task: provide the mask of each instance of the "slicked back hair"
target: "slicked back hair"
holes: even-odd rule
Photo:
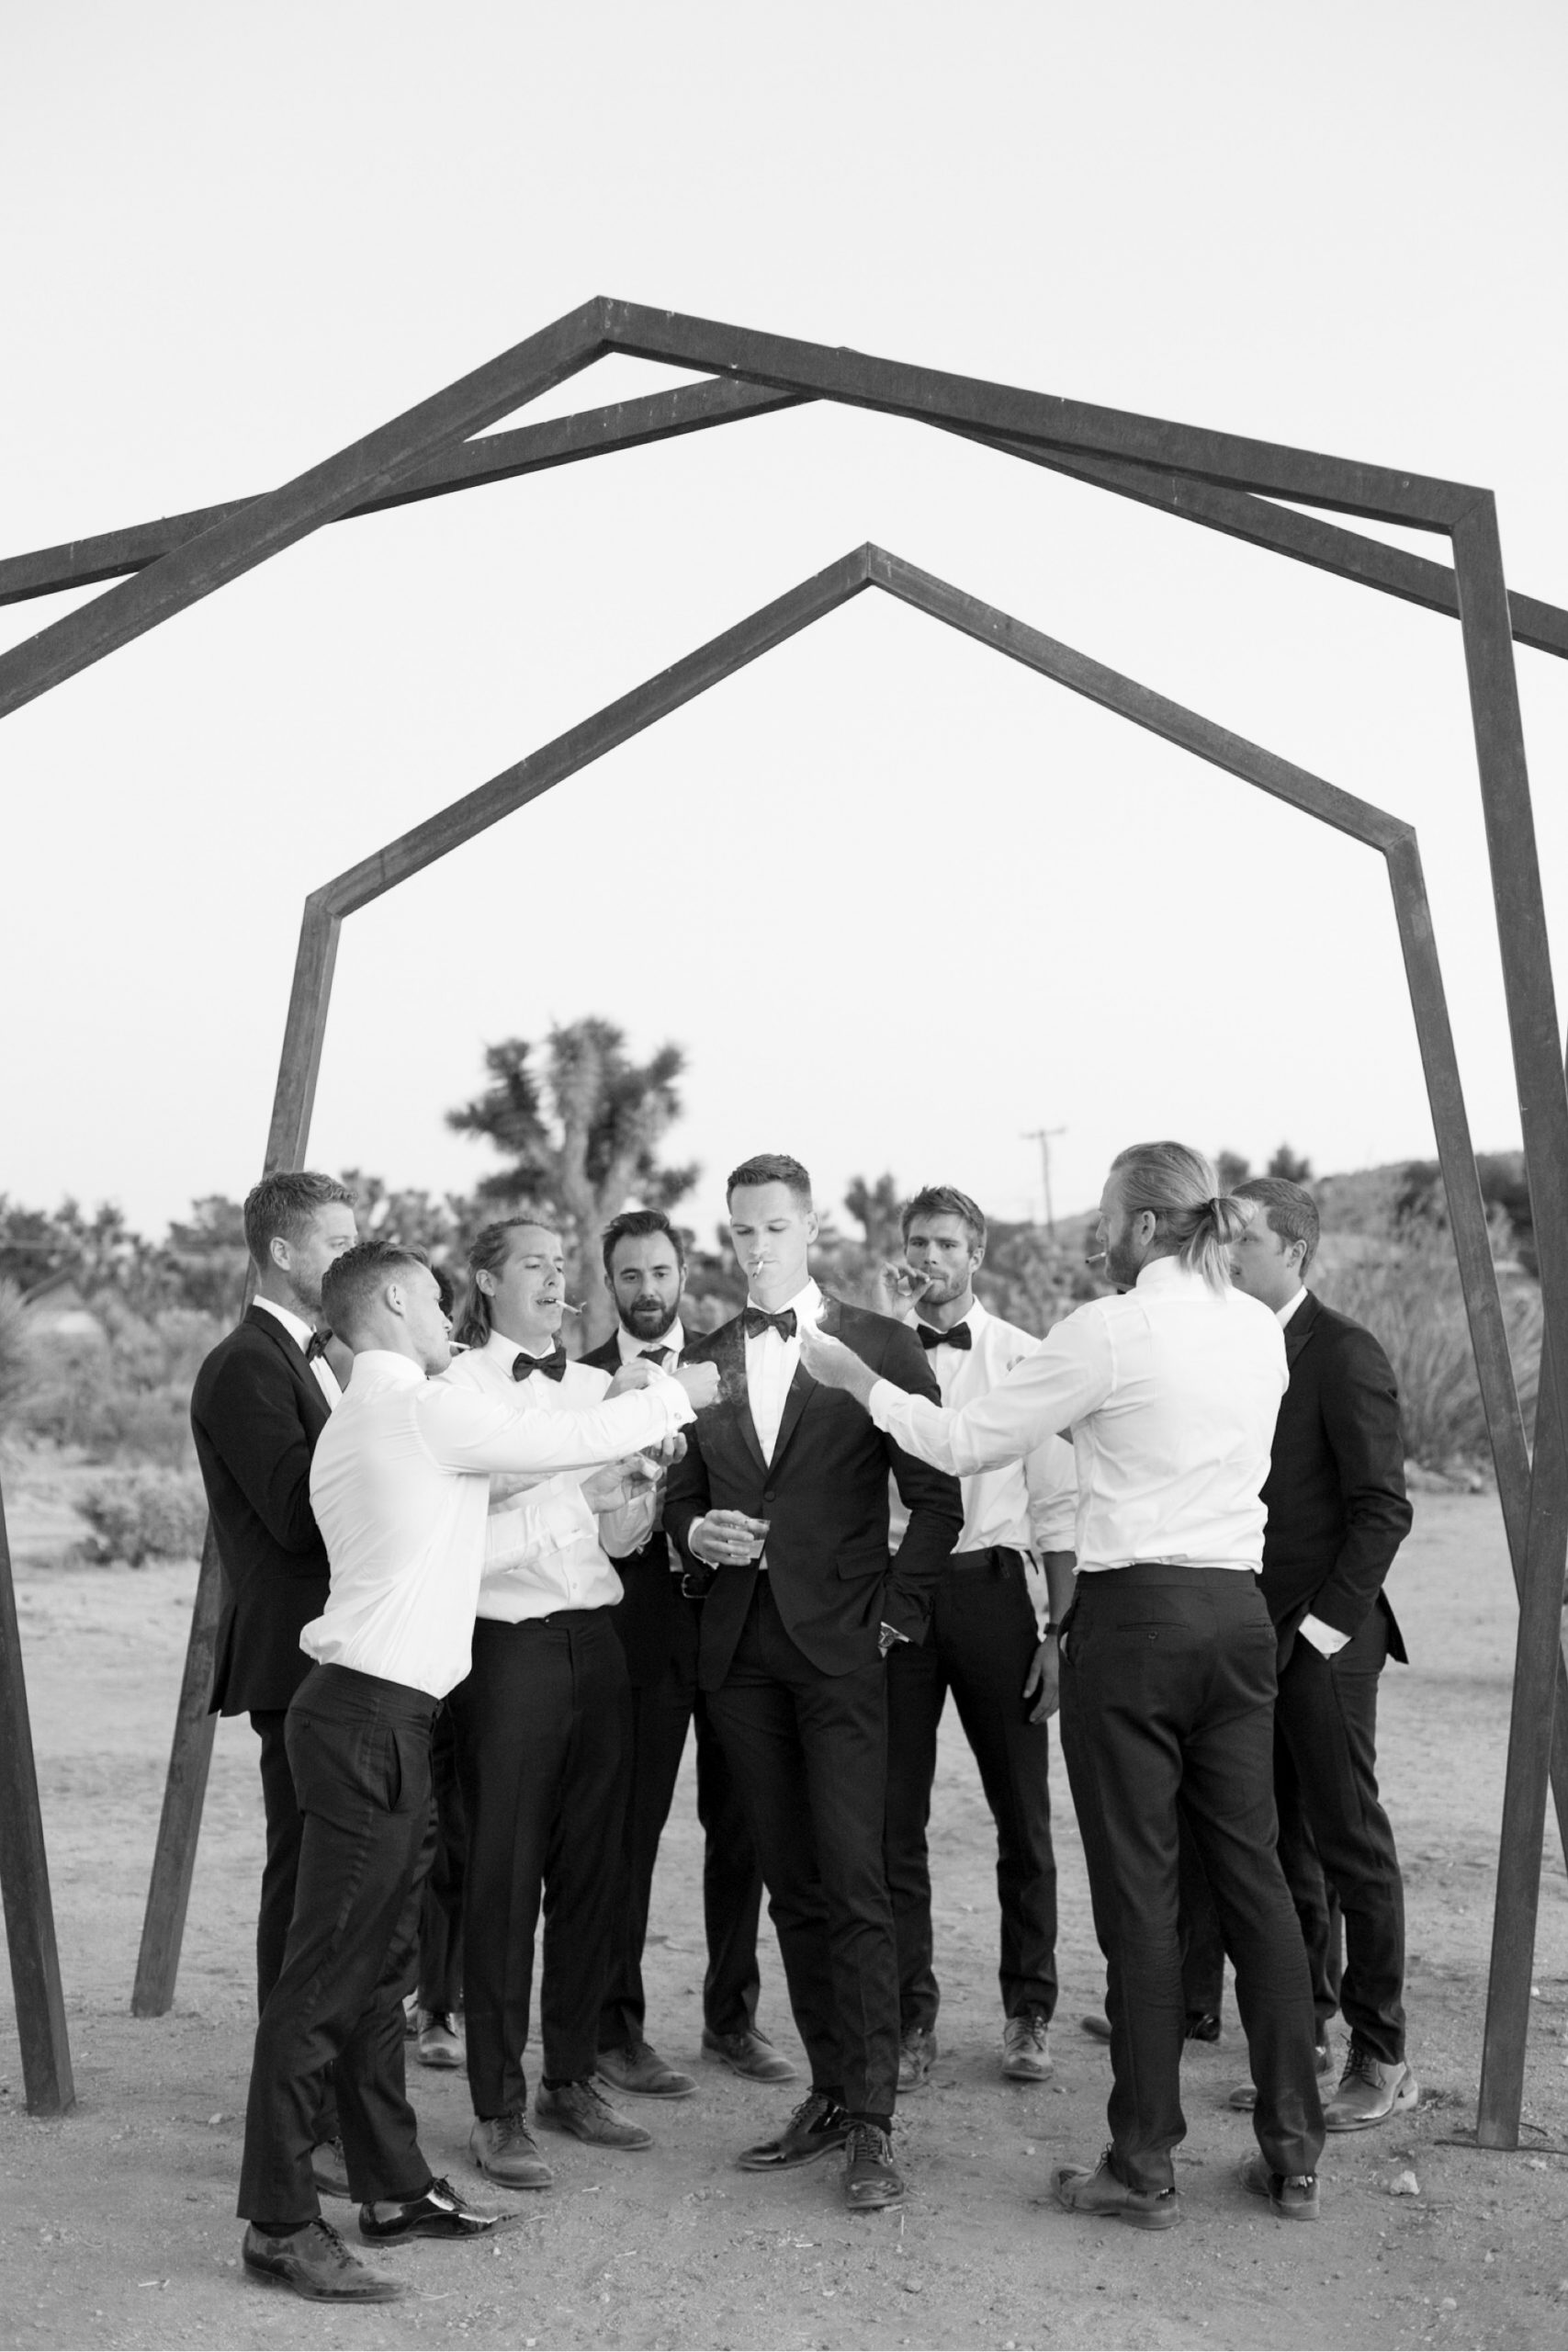
[[[1212,1288],[1221,1292],[1231,1285],[1227,1250],[1245,1227],[1246,1219],[1233,1196],[1220,1194],[1214,1169],[1204,1155],[1180,1143],[1168,1140],[1134,1145],[1119,1153],[1111,1163],[1121,1204],[1130,1215],[1150,1210],[1156,1216],[1160,1238],[1174,1246],[1174,1252],[1182,1267],[1200,1273]]]
[[[806,1168],[796,1159],[786,1154],[764,1153],[752,1156],[730,1172],[727,1184],[727,1205],[737,1189],[752,1188],[776,1182],[785,1184],[803,1206],[809,1210],[813,1206],[811,1180]]]
[[[1285,1179],[1267,1176],[1245,1181],[1236,1186],[1235,1196],[1237,1200],[1254,1202],[1263,1206],[1269,1230],[1286,1242],[1305,1244],[1299,1272],[1304,1276],[1316,1253],[1320,1236],[1320,1216],[1314,1201],[1303,1186]]]
[[[985,1250],[987,1230],[986,1217],[972,1198],[954,1186],[942,1184],[922,1187],[900,1211],[900,1236],[907,1245],[911,1227],[917,1216],[951,1216],[964,1221],[972,1251]]]
[[[657,1209],[637,1209],[619,1212],[604,1227],[602,1238],[604,1270],[608,1276],[613,1272],[612,1260],[615,1246],[622,1238],[644,1238],[659,1234],[671,1242],[678,1266],[683,1269],[685,1262],[683,1243],[679,1233],[664,1212]]]
[[[419,1266],[430,1271],[428,1256],[423,1249],[392,1241],[374,1239],[358,1242],[333,1263],[322,1279],[322,1313],[330,1328],[340,1336],[351,1340],[373,1298],[403,1269]]]
[[[466,1348],[483,1348],[492,1332],[491,1298],[478,1284],[477,1276],[481,1272],[499,1272],[508,1261],[512,1234],[521,1227],[533,1227],[553,1235],[558,1232],[558,1225],[544,1212],[520,1214],[487,1226],[475,1235],[467,1252],[468,1285],[462,1316],[453,1335],[455,1343]]]
[[[354,1205],[355,1195],[341,1181],[316,1170],[276,1171],[257,1183],[245,1197],[243,1215],[247,1250],[259,1272],[271,1266],[270,1244],[274,1238],[282,1238],[292,1245],[304,1241],[317,1211],[338,1203]]]

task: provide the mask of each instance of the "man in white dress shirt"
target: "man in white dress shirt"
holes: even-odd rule
[[[533,2109],[537,2120],[601,2149],[644,2150],[651,2137],[605,2102],[594,2081],[626,1792],[631,1704],[625,1657],[611,1618],[623,1589],[606,1550],[633,1552],[651,1531],[657,1469],[640,1457],[641,1494],[626,1504],[621,1476],[556,1476],[517,1497],[499,1481],[491,1495],[485,1571],[478,1597],[471,1671],[449,1702],[468,1837],[464,1919],[467,2065],[474,2114],[469,2150],[480,2169],[511,2188],[545,2189],[553,2179],[529,2129],[525,2065],[538,1917],[547,1918],[540,2002],[542,2071]],[[615,1374],[567,1359],[558,1340],[565,1292],[561,1238],[537,1217],[518,1216],[483,1228],[468,1250],[470,1292],[458,1336],[468,1347],[449,1372],[449,1385],[500,1402],[523,1395],[539,1419],[573,1414],[653,1375],[662,1386],[716,1392],[715,1374],[662,1374],[642,1358]]]
[[[1241,2180],[1282,2219],[1315,2220],[1324,2121],[1316,2075],[1312,1985],[1293,1905],[1276,1856],[1272,1773],[1275,1637],[1259,1588],[1265,1514],[1260,1497],[1287,1367],[1277,1318],[1231,1285],[1226,1252],[1245,1222],[1202,1156],[1177,1143],[1154,1143],[1118,1155],[1100,1197],[1100,1231],[1107,1269],[1123,1294],[1080,1306],[985,1397],[954,1411],[867,1378],[863,1365],[808,1330],[801,1352],[814,1377],[843,1386],[908,1450],[967,1476],[1022,1457],[1050,1431],[1071,1429],[1078,1476],[1077,1583],[1062,1658],[1063,1740],[1108,1975],[1113,2079],[1110,2145],[1098,2168],[1057,2167],[1052,2187],[1066,2209],[1163,2230],[1181,2220],[1170,2152],[1185,2134],[1179,2080],[1185,2018],[1179,1950],[1179,1801],[1195,1835],[1232,1954],[1258,2098],[1253,2119],[1260,2152],[1243,2164]]]
[[[1077,1488],[1071,1449],[1052,1432],[1021,1461],[963,1478],[964,1531],[939,1579],[926,1643],[897,1645],[887,1660],[888,1783],[885,1855],[898,1943],[902,2041],[899,2091],[923,2085],[935,2057],[938,2007],[927,1835],[941,1717],[952,1691],[997,1828],[1003,2025],[1001,2073],[1011,2081],[1037,2082],[1050,2075],[1049,2025],[1056,2002],[1056,1874],[1050,1822],[1048,1718],[1057,1706],[1059,1628],[1071,1602]],[[984,1261],[987,1226],[978,1204],[957,1188],[942,1184],[920,1190],[900,1213],[907,1267],[890,1271],[893,1305],[901,1313],[912,1298],[915,1332],[936,1375],[943,1406],[958,1409],[987,1394],[1040,1341],[991,1312],[975,1296],[974,1277]]]
[[[335,2059],[343,2144],[363,2237],[473,2236],[494,2224],[430,2174],[403,2088],[402,1923],[424,1843],[430,1807],[430,1726],[435,1705],[467,1673],[485,1545],[491,1474],[537,1476],[617,1459],[645,1444],[662,1445],[692,1414],[684,1388],[650,1372],[643,1392],[560,1417],[533,1411],[525,1398],[482,1396],[428,1377],[449,1363],[448,1327],[434,1279],[420,1252],[370,1241],[340,1256],[323,1280],[323,1311],[355,1354],[351,1384],[316,1444],[310,1491],[332,1567],[325,1610],[299,1636],[313,1664],[289,1708],[288,1752],[303,1822],[295,1906],[281,1973],[258,2023],[238,2208],[247,2222],[243,2264],[320,2301],[388,2301],[404,2291],[397,2282],[366,2268],[321,2219],[311,2171],[312,2127],[325,2070]]]

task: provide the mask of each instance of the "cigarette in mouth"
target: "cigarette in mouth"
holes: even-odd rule
[[[570,1303],[563,1299],[559,1303],[564,1312],[576,1316],[580,1316],[586,1312],[585,1306]]]

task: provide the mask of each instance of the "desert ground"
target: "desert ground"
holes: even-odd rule
[[[701,2076],[698,2098],[641,2111],[658,2132],[651,2154],[611,2158],[552,2139],[553,2193],[498,2199],[514,2217],[483,2245],[412,2246],[389,2256],[418,2288],[407,2302],[355,2312],[312,2307],[242,2275],[233,2200],[252,2024],[252,1929],[262,1834],[253,1736],[243,1721],[220,1726],[175,2010],[161,2021],[133,2021],[129,2001],[194,1576],[190,1563],[132,1572],[70,1564],[75,1527],[59,1473],[12,1465],[6,1486],[79,2104],[60,2121],[27,2116],[7,1983],[0,2012],[0,2340],[7,2346],[1556,2346],[1568,2342],[1568,1888],[1553,1828],[1547,1842],[1526,2100],[1528,2146],[1511,2155],[1463,2144],[1474,2117],[1516,1618],[1500,1522],[1490,1497],[1425,1492],[1391,1588],[1416,1663],[1385,1674],[1381,1752],[1409,1894],[1411,2047],[1424,2095],[1415,2118],[1328,2145],[1321,2225],[1282,2225],[1235,2185],[1249,2127],[1224,2103],[1246,2060],[1229,1997],[1224,2042],[1187,2061],[1186,2225],[1163,2236],[1074,2220],[1041,2201],[1054,2162],[1095,2160],[1102,2142],[1108,2059],[1078,2026],[1102,1985],[1065,1773],[1054,1765],[1062,1881],[1062,1992],[1050,2085],[1018,2090],[998,2080],[993,1852],[988,1818],[962,1736],[946,1726],[932,1838],[944,2006],[935,2077],[898,2118],[910,2191],[903,2211],[851,2219],[829,2165],[775,2181],[739,2174],[735,2152],[780,2118],[792,2092],[747,2085],[699,2059],[700,1846],[688,1776],[667,1835],[654,1904],[649,2031],[662,2052]],[[430,2156],[471,2191],[463,2080],[410,2067]],[[765,1949],[762,2022],[796,2055],[772,1940]]]

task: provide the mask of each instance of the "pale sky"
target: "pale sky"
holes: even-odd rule
[[[0,222],[6,303],[0,553],[271,487],[598,292],[1495,488],[1511,585],[1568,605],[1563,281],[1567,11],[1544,5],[1021,5],[560,6],[13,1],[0,7]],[[1457,626],[909,424],[820,406],[332,527],[31,705],[0,728],[8,885],[0,937],[0,1190],[28,1203],[111,1197],[153,1230],[205,1192],[243,1193],[259,1171],[303,895],[331,876],[868,537],[1418,825],[1477,1148],[1516,1144],[1517,1122]],[[1323,1171],[1431,1152],[1431,1134],[1382,860],[884,598],[867,595],[346,924],[309,1158],[465,1189],[491,1163],[441,1118],[479,1086],[483,1043],[593,1012],[688,1049],[687,1113],[668,1148],[706,1170],[691,1215],[710,1230],[730,1164],[761,1148],[795,1150],[831,1208],[852,1173],[959,1182],[1000,1217],[1039,1213],[1038,1154],[1022,1131],[1056,1125],[1057,1210],[1090,1202],[1114,1149],[1153,1133],[1263,1157],[1285,1136]],[[1568,953],[1568,673],[1525,650],[1518,662],[1558,971]],[[526,413],[565,413],[676,379],[613,360]],[[62,598],[0,608],[0,644],[14,644],[66,608]]]

